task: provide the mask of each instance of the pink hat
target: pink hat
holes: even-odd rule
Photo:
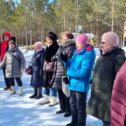
[[[89,43],[88,36],[84,34],[81,34],[77,36],[75,40],[77,42],[79,42],[83,44],[84,45],[88,44]]]
[[[117,34],[114,32],[111,31],[104,33],[101,38],[103,40],[106,42],[110,43],[113,47],[118,47],[119,45],[119,38]]]

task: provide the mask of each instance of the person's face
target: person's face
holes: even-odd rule
[[[34,49],[35,51],[39,49],[38,48],[35,44]]]
[[[68,40],[67,36],[64,34],[62,36],[62,41],[64,42]]]
[[[13,49],[15,46],[16,45],[10,44],[9,45],[9,49]]]
[[[46,41],[47,45],[52,45],[53,43],[53,41],[48,37],[46,37]]]
[[[76,42],[76,46],[77,50],[82,49],[84,46],[82,43],[78,42]]]
[[[108,42],[103,39],[102,38],[100,45],[100,49],[104,52],[105,52],[111,48],[111,46]]]
[[[4,37],[5,42],[6,41],[10,40],[9,39],[9,38],[6,34]]]

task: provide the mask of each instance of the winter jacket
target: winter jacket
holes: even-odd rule
[[[64,65],[64,63],[61,57],[61,53],[65,53],[67,57],[67,58],[71,58],[73,54],[73,51],[74,53],[76,47],[75,46],[75,41],[73,40],[69,40],[65,42],[64,43],[62,46],[60,46],[55,56],[51,58],[53,59],[52,60],[56,61],[55,62],[54,67],[54,71],[53,76],[51,82],[51,83],[55,89],[56,88],[61,89],[62,87],[62,76],[66,75],[66,69]]]
[[[62,88],[62,76],[66,75],[65,74],[65,69],[64,64],[60,56],[61,50],[62,52],[62,47],[59,47],[59,48],[55,56],[53,58],[52,56],[52,61],[55,61],[54,67],[54,71],[53,76],[51,82],[52,87],[60,89]]]
[[[44,59],[45,53],[44,49],[40,50],[39,52],[35,52],[33,55],[32,60],[32,64],[31,62],[32,66],[32,70],[31,85],[33,87],[37,87],[35,88],[39,87],[42,87],[44,83],[43,80],[43,69]]]
[[[12,50],[9,49],[5,55],[3,60],[0,65],[0,68],[4,68],[5,66],[5,76],[8,78],[14,78],[21,77],[22,73],[20,72],[25,69],[25,59],[23,53],[18,49],[20,48],[16,47]]]
[[[125,54],[123,50],[119,48],[115,48],[110,51],[103,55],[102,55],[98,58],[94,68],[92,81],[91,92],[91,96],[88,103],[88,107],[87,112],[92,115],[103,121],[110,122],[110,102],[113,85],[113,84],[115,77],[116,74],[125,60]]]
[[[45,61],[48,62],[52,62],[51,58],[52,60],[52,58],[56,53],[59,47],[59,46],[55,41],[55,43],[51,45],[48,47],[46,47],[45,52]],[[49,87],[52,85],[50,84],[52,79],[53,73],[54,72],[44,72],[44,79],[45,83],[44,85],[45,87]]]
[[[90,79],[92,70],[94,64],[95,58],[95,52],[93,46],[89,45],[86,45],[78,54],[76,50],[75,51],[72,57],[67,63],[67,77],[68,75],[70,80],[69,89],[71,90],[81,92],[88,92],[89,88]]]
[[[122,126],[126,126],[126,75],[125,77],[126,71],[126,61],[120,69],[116,76],[114,83],[112,94],[111,103],[111,126]],[[125,125],[124,124],[125,121]]]
[[[45,56],[45,61],[50,62],[51,62],[51,58],[55,55],[59,47],[60,46],[56,43],[54,44],[53,44],[48,47],[49,46],[46,47]]]
[[[8,48],[8,44],[12,37],[10,33],[9,32],[5,32],[2,37],[3,40],[0,44],[0,58],[2,61]],[[4,40],[4,37],[5,35],[9,37],[9,40],[7,41]]]
[[[73,54],[73,52],[74,52],[76,48],[75,41],[73,40],[69,40],[65,42],[64,42],[62,46],[62,51],[63,55],[65,53],[67,56],[67,58],[71,58]]]

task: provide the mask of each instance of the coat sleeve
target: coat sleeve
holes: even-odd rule
[[[7,54],[7,52],[4,57],[4,58],[0,64],[0,69],[2,69],[6,66]]]
[[[115,72],[117,73],[122,65],[126,60],[125,53],[123,54],[118,54],[115,58]]]
[[[44,64],[45,52],[44,52],[42,56],[41,54],[41,60],[40,58],[41,62],[41,66],[40,75],[43,75],[43,70]]]
[[[26,62],[24,56],[22,52],[20,50],[20,57],[21,69],[25,69]]]
[[[93,67],[95,59],[95,52],[93,51],[89,52],[91,53],[86,54],[86,55],[81,64],[80,70],[79,68],[77,72],[75,71],[77,70],[74,70],[68,69],[67,74],[68,76],[78,78],[82,78],[87,77],[90,73]]]

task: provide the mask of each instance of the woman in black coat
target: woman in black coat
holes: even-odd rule
[[[106,32],[108,33],[104,33],[101,39],[101,44],[100,42],[101,50],[102,55],[98,58],[94,68],[93,76],[92,80],[91,93],[91,98],[89,99],[88,106],[88,113],[103,121],[103,126],[109,126],[110,124],[110,108],[111,96],[113,88],[113,85],[115,77],[121,66],[125,61],[125,55],[124,51],[120,48],[119,47],[119,39],[117,34],[113,32]]]
[[[45,53],[43,48],[42,47],[42,43],[40,42],[36,42],[34,46],[35,52],[33,55],[32,60],[32,74],[31,81],[31,85],[34,89],[34,93],[31,97],[30,95],[30,98],[34,98],[38,99],[42,97],[42,87],[44,83],[43,80],[43,71],[44,57]]]
[[[59,47],[59,45],[57,43],[57,35],[55,33],[51,32],[49,32],[46,38],[46,42],[47,46],[45,50],[45,58],[44,69],[45,81],[46,81],[44,86],[45,86],[44,94],[45,98],[38,104],[42,105],[48,103],[50,103],[49,106],[53,106],[57,104],[58,103],[57,100],[57,92],[56,88],[52,88],[52,86],[50,82],[51,82],[54,70],[54,66],[52,65],[52,66],[51,70],[47,71],[47,68],[46,70],[48,64],[54,64],[54,62],[52,62],[51,58],[52,60],[52,58],[56,53]]]

